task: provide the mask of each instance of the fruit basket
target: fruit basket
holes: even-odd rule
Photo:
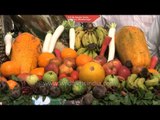
[[[160,105],[160,78],[158,56],[151,56],[149,51],[143,31],[139,28],[134,26],[124,26],[118,30],[116,29],[117,23],[109,23],[105,21],[104,25],[99,25],[92,22],[80,22],[66,17],[62,15],[57,16],[55,15],[48,16],[34,15],[15,15],[13,16],[1,16],[2,23],[0,28],[1,32],[0,39],[0,103],[3,105]]]

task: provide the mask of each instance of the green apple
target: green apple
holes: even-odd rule
[[[35,85],[38,81],[39,79],[39,77],[38,76],[33,74],[34,75],[29,75],[26,80],[27,84],[31,86]]]
[[[54,82],[58,81],[58,78],[56,73],[52,71],[50,71],[46,72],[43,76],[43,81],[48,82],[53,82],[54,80]]]
[[[114,75],[107,75],[104,80],[103,85],[109,88],[114,87],[118,87],[120,83],[119,82],[118,77]]]

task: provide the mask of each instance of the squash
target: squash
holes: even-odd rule
[[[132,71],[132,73],[138,73],[140,72],[142,68],[147,67],[145,68],[149,67],[151,59],[151,56],[148,48],[147,45],[144,33],[143,32],[140,28],[133,26],[123,26],[116,34],[115,38],[115,42],[116,50],[118,54],[118,56],[122,63],[125,64],[126,61],[130,60],[133,66]]]
[[[11,59],[13,61],[15,61],[20,64],[21,69],[21,73],[30,73],[31,70],[37,67],[38,56],[40,55],[42,46],[40,39],[36,37],[29,33],[25,32],[26,33],[21,33],[21,34],[17,36],[12,46]]]

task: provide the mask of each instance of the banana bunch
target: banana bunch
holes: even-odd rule
[[[107,30],[104,27],[100,26],[95,27],[90,23],[89,23],[87,28],[85,29],[84,27],[80,26],[79,26],[76,28],[75,29],[76,36],[75,41],[75,49],[77,50],[78,54],[86,54],[92,57],[98,56],[97,55],[97,51],[98,53],[102,45],[103,41],[104,40],[106,35],[108,34]]]
[[[96,51],[88,49],[87,47],[83,47],[79,49],[78,49],[77,53],[78,55],[83,54],[85,54],[93,58],[95,58],[98,54],[97,55]]]
[[[147,89],[145,83],[145,78],[140,78],[136,75],[138,74],[132,74],[128,77],[127,82],[127,87],[128,89],[132,89],[132,90],[136,88],[146,91]]]
[[[108,31],[101,26],[97,26],[96,30],[94,32],[98,40],[97,39],[98,43],[98,47],[101,48],[103,41],[108,34]]]
[[[160,85],[159,84],[160,78],[160,74],[156,74],[152,76],[151,75],[151,79],[147,79],[145,82],[145,85],[148,87],[152,87]]]

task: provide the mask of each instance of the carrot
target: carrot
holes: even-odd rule
[[[106,50],[108,45],[109,45],[110,42],[112,38],[108,36],[106,36],[105,40],[104,40],[100,51],[100,55],[103,56],[104,56]]]
[[[154,55],[156,56],[152,56],[150,64],[149,69],[154,69],[158,63],[158,56]]]

